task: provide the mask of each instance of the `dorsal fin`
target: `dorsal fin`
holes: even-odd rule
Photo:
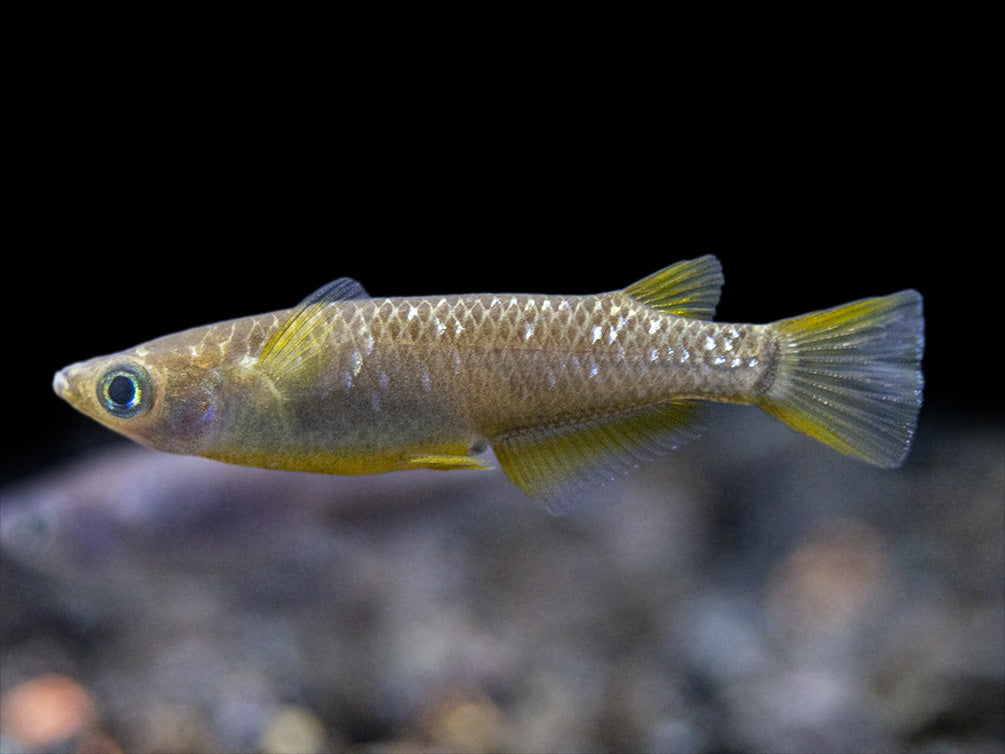
[[[719,261],[714,255],[707,255],[696,259],[679,262],[654,273],[626,288],[624,292],[633,298],[655,309],[673,315],[703,320],[711,320],[719,300],[723,278]]]
[[[284,365],[294,362],[317,342],[317,335],[312,332],[316,324],[323,321],[322,316],[329,305],[344,301],[366,299],[370,297],[361,284],[352,278],[344,277],[335,280],[314,291],[290,311],[286,319],[262,348],[258,358],[260,363],[267,366],[274,371],[281,371]]]
[[[507,476],[529,496],[555,514],[560,514],[569,508],[583,490],[611,480],[699,435],[703,407],[701,403],[682,401],[653,406],[613,417],[602,417],[561,426],[534,427],[490,440],[497,459]]]

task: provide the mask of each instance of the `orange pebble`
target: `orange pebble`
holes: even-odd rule
[[[5,733],[29,747],[43,747],[64,741],[82,732],[95,722],[97,715],[96,706],[89,693],[78,683],[66,676],[58,674],[47,674],[27,681],[10,690],[0,702],[0,727]]]

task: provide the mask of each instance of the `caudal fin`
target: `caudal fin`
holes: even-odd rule
[[[883,467],[897,467],[904,461],[913,439],[922,398],[923,379],[920,366],[924,345],[924,323],[921,294],[911,289],[884,297],[872,298],[774,323],[779,333],[779,361],[773,383],[757,404],[770,415],[842,452]]]

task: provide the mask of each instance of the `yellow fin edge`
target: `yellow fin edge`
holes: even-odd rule
[[[904,460],[913,440],[922,399],[923,380],[921,365],[924,347],[924,324],[921,295],[909,290],[883,297],[867,299],[775,323],[779,346],[778,367],[772,384],[757,403],[763,410],[794,428],[841,452],[885,468],[898,467]]]
[[[636,300],[667,314],[703,320],[712,320],[720,296],[723,278],[720,262],[714,255],[707,255],[695,259],[682,261],[666,267],[627,287],[624,292]]]

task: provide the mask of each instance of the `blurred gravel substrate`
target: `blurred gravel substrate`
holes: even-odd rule
[[[568,515],[556,519],[536,508],[498,472],[429,472],[344,478],[242,469],[125,446],[5,490],[0,508],[0,694],[6,700],[32,678],[57,673],[78,683],[92,697],[98,716],[81,732],[127,751],[751,751],[1001,751],[1005,745],[1005,522],[1005,456],[1002,427],[979,430],[924,415],[918,443],[903,470],[884,471],[844,458],[749,409],[717,409],[706,437],[581,501]],[[17,751],[16,726],[6,711],[0,748]]]

